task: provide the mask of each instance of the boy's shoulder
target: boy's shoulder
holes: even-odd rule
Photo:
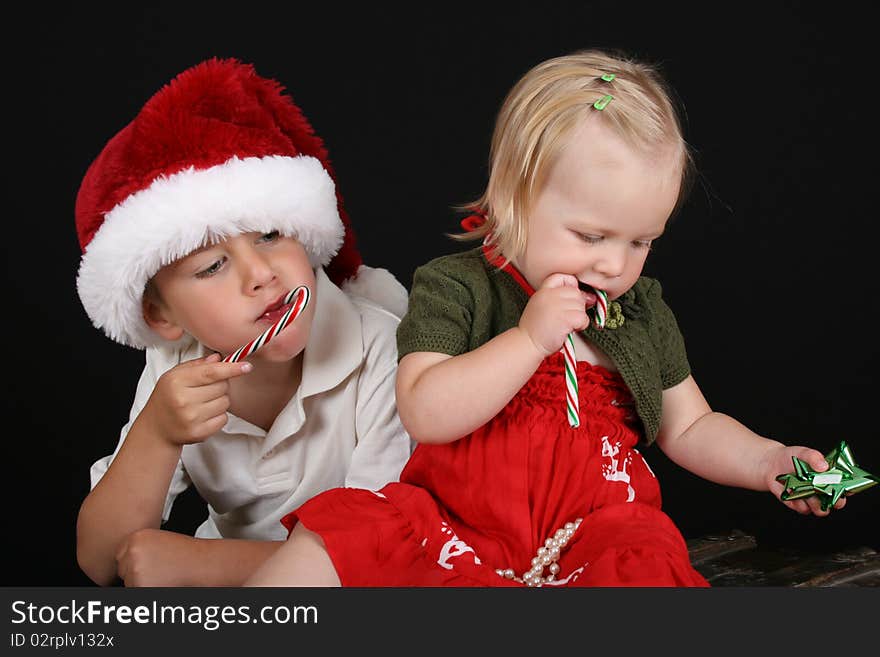
[[[393,273],[386,269],[361,264],[355,277],[349,279],[343,283],[341,290],[349,299],[359,298],[375,309],[385,310],[398,318],[402,317],[406,312],[408,297],[408,292]],[[326,278],[326,274],[321,270],[321,276],[325,283],[337,287]]]
[[[386,352],[396,360],[396,336],[397,328],[401,320],[391,311],[374,301],[357,295],[346,295],[360,318],[361,339],[363,346],[365,357],[369,358],[368,354],[372,353],[377,356],[381,353]]]
[[[365,331],[376,331],[395,330],[406,309],[408,298],[408,291],[391,272],[385,269],[361,265],[356,279],[347,281],[341,288],[325,279],[326,283],[334,288],[337,294],[341,293],[336,299],[345,299],[359,315]]]
[[[361,317],[362,323],[366,330],[379,330],[391,328],[396,331],[396,327],[400,320],[394,313],[376,302],[361,296],[351,294],[348,298]]]

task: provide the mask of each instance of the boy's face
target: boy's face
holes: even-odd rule
[[[313,294],[311,301],[298,318],[268,343],[255,352],[250,359],[277,362],[291,359],[302,351],[308,339],[315,306],[315,276],[305,251],[297,240],[274,233],[242,233],[198,250],[160,270],[153,279],[159,299],[145,302],[145,315],[150,326],[166,339],[175,339],[187,332],[208,348],[225,356],[256,337],[278,320],[289,306],[280,306],[285,295],[297,286],[306,285]]]
[[[525,251],[514,263],[533,287],[538,289],[547,277],[555,273],[572,274],[582,282],[605,291],[610,299],[617,298],[633,286],[641,274],[652,241],[661,235],[678,198],[681,172],[680,157],[672,149],[651,159],[636,151],[598,121],[586,120],[574,129],[552,167],[528,217],[527,245]]]

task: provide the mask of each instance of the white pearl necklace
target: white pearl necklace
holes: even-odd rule
[[[553,581],[559,572],[560,568],[557,562],[561,552],[570,540],[581,523],[583,518],[578,518],[573,522],[569,522],[555,532],[554,536],[547,538],[544,545],[537,550],[537,556],[531,560],[532,568],[524,573],[521,578],[516,576],[513,569],[496,569],[497,575],[525,584],[530,587],[539,587]],[[551,573],[544,577],[543,571],[546,566]]]

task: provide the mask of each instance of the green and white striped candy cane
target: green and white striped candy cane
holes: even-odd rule
[[[563,344],[562,351],[564,358],[564,367],[566,402],[567,415],[570,426],[576,429],[579,425],[579,408],[578,393],[577,370],[573,334],[569,333]],[[593,288],[598,300],[594,308],[594,326],[598,329],[603,329],[606,321],[608,304],[606,291]]]

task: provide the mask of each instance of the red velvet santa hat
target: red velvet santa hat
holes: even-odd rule
[[[146,283],[161,268],[212,240],[244,232],[277,230],[300,240],[314,266],[323,266],[337,286],[356,276],[361,261],[322,140],[278,82],[258,76],[252,67],[235,60],[210,59],[183,72],[156,93],[133,120],[110,140],[86,173],[76,200],[76,226],[83,253],[77,280],[79,296],[93,323],[117,342],[141,348],[162,342],[147,326],[142,316],[142,296]]]

